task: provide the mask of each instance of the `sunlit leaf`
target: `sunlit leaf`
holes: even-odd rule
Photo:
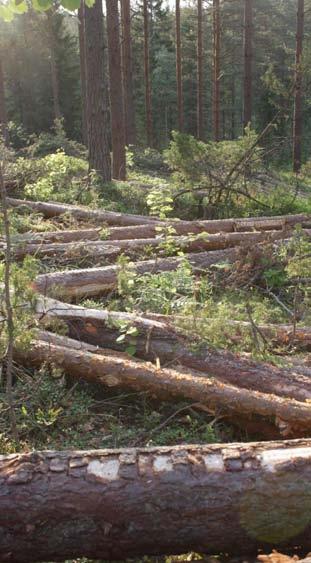
[[[8,23],[12,21],[14,18],[14,13],[7,7],[9,6],[0,5],[0,18],[6,22]]]
[[[52,3],[52,0],[32,0],[32,3],[33,7],[36,11],[43,12],[47,10],[51,7]]]
[[[22,0],[22,1],[18,3],[16,0],[10,0],[8,7],[10,11],[14,13],[15,14],[23,14],[27,12],[28,11],[28,7],[25,1],[26,0]]]
[[[95,0],[85,0],[85,3],[87,7],[91,7],[95,4]]]
[[[73,11],[78,9],[80,5],[80,0],[61,0],[61,5],[66,9],[70,11]]]

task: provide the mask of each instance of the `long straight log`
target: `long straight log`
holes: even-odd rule
[[[159,222],[161,225],[161,221],[152,217],[139,215],[112,212],[99,209],[99,211],[72,205],[59,203],[41,202],[8,198],[8,205],[14,208],[27,208],[34,212],[41,213],[46,217],[49,218],[60,216],[64,214],[69,214],[79,220],[88,221],[100,224],[115,225],[121,226],[136,225],[151,223],[151,224]]]
[[[75,255],[79,254],[88,255],[92,255],[95,257],[106,257],[113,260],[122,253],[127,253],[131,255],[136,254],[142,251],[146,248],[152,248],[154,252],[164,252],[164,244],[169,244],[171,249],[176,253],[181,250],[185,252],[198,252],[216,250],[221,250],[241,245],[257,244],[266,241],[270,242],[288,238],[290,234],[288,231],[270,231],[269,233],[263,232],[249,232],[225,233],[214,234],[195,237],[171,237],[168,242],[162,237],[145,239],[127,240],[91,241],[82,241],[63,243],[44,244],[40,246],[36,244],[23,244],[15,248],[14,254],[17,259],[21,259],[28,255],[35,255],[38,257],[48,257],[50,256],[59,257],[64,254],[69,255]],[[308,237],[311,237],[311,231],[306,229],[302,232]]]
[[[27,244],[36,245],[54,243],[67,243],[75,241],[90,241],[99,240],[100,236],[100,228],[94,228],[90,229],[86,229],[58,231],[50,231],[44,232],[28,233],[20,235],[15,235],[12,239],[13,243],[18,244]]]
[[[269,393],[283,397],[289,397],[302,401],[311,401],[311,380],[293,369],[280,368],[263,362],[254,361],[226,351],[220,351],[201,345],[199,351],[192,351],[197,339],[192,338],[191,347],[187,338],[172,327],[162,322],[144,318],[131,313],[110,312],[104,310],[88,309],[59,302],[54,299],[37,300],[37,312],[42,320],[55,317],[63,320],[68,325],[68,333],[70,337],[97,346],[123,351],[131,344],[135,346],[135,353],[139,358],[154,361],[158,358],[162,364],[175,362],[189,369],[196,370],[215,377],[220,381],[242,388]],[[136,328],[137,333],[134,339],[131,335],[125,336],[123,343],[119,343],[120,327],[125,323]]]
[[[100,295],[116,289],[118,274],[121,268],[119,265],[96,268],[79,269],[70,271],[62,271],[39,275],[32,286],[35,290],[45,295],[61,296],[68,298],[74,298]],[[228,262],[228,264],[233,262],[239,257],[239,250],[234,248],[225,250],[190,254],[186,255],[189,262],[195,271],[205,270],[215,264]],[[131,264],[132,271],[136,272],[139,275],[150,273],[156,273],[176,270],[183,261],[183,257],[174,257],[170,258],[166,258],[141,261]]]
[[[274,420],[277,427],[288,436],[307,435],[311,432],[311,409],[309,404],[290,398],[285,398],[270,394],[238,387],[217,381],[214,377],[204,377],[193,370],[182,372],[166,368],[160,369],[152,364],[103,353],[95,354],[84,350],[74,349],[41,341],[34,341],[28,350],[15,351],[15,359],[21,361],[26,365],[39,367],[44,363],[52,363],[74,377],[107,386],[146,392],[160,400],[171,400],[177,398],[187,399],[205,406],[211,411],[223,416],[236,417],[241,415],[250,418],[256,415],[269,421]]]
[[[297,550],[297,545],[304,554],[311,550],[311,529],[310,518],[311,440],[288,441],[192,446],[185,445],[168,447],[109,450],[33,452],[0,456],[0,519],[1,523],[0,562],[31,563],[42,561],[62,561],[71,558],[86,557],[92,559],[114,560],[155,555],[179,554],[191,551],[208,554],[226,553],[233,556],[257,555],[259,549],[270,553],[273,548]]]

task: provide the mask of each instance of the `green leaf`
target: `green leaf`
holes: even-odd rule
[[[20,1],[22,2],[18,2],[15,0],[10,0],[9,4],[8,6],[10,11],[14,13],[12,14],[23,14],[27,12],[28,11],[28,7],[25,1],[25,0]]]
[[[7,7],[9,6],[0,5],[0,18],[6,22],[8,23],[12,21],[14,18],[14,13]]]
[[[61,0],[61,5],[66,9],[70,11],[74,11],[77,10],[80,6],[80,0]]]
[[[95,0],[85,0],[85,2],[86,6],[90,8],[95,4]]]
[[[52,5],[52,0],[32,0],[32,5],[35,10],[41,12],[43,12],[49,9]]]
[[[127,354],[132,355],[130,356],[134,356],[136,352],[136,346],[132,345],[129,345],[125,350]]]

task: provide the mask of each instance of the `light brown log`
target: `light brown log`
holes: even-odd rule
[[[212,412],[225,416],[236,417],[240,415],[250,418],[256,415],[265,419],[274,420],[277,427],[288,436],[307,435],[311,432],[311,409],[310,404],[290,398],[285,398],[270,394],[238,387],[218,381],[212,376],[204,377],[199,373],[192,370],[182,372],[166,368],[159,368],[150,363],[136,361],[106,354],[95,354],[84,350],[74,349],[41,341],[34,341],[28,349],[15,352],[15,359],[20,361],[29,366],[39,367],[44,363],[52,363],[74,377],[107,386],[146,392],[160,400],[171,400],[177,398],[187,399],[205,406]]]
[[[93,229],[88,229],[57,231],[52,231],[29,233],[25,233],[21,235],[16,235],[12,237],[14,243],[37,245],[41,244],[58,243],[66,243],[83,240],[84,241],[99,240],[100,236],[100,228],[91,228]]]
[[[32,286],[35,290],[45,295],[62,296],[68,298],[76,298],[86,296],[93,296],[100,295],[112,290],[116,289],[118,272],[121,270],[119,265],[96,268],[80,269],[69,271],[62,271],[39,275]],[[198,253],[186,255],[195,272],[196,271],[203,271],[213,265],[218,263],[233,262],[239,255],[238,249],[225,249],[227,250]],[[148,273],[156,273],[176,270],[183,261],[183,257],[174,257],[143,261],[139,261],[131,265],[132,270],[140,275]]]
[[[162,322],[141,317],[135,314],[93,309],[88,309],[59,302],[55,300],[45,299],[37,302],[37,313],[43,322],[46,319],[56,317],[63,320],[67,324],[69,337],[86,342],[96,346],[123,351],[131,344],[135,346],[135,355],[139,358],[154,361],[158,358],[162,365],[174,362],[192,370],[196,370],[215,377],[220,381],[234,385],[238,387],[272,394],[283,397],[290,397],[302,401],[311,401],[311,380],[303,375],[297,370],[277,367],[267,363],[251,360],[245,357],[222,350],[222,352],[201,344],[199,350],[195,351],[193,347],[201,342],[198,338],[192,337],[191,341],[172,327]],[[120,325],[125,323],[137,329],[137,336],[127,335],[122,343],[117,340],[120,335]]]
[[[89,221],[103,225],[103,224],[124,226],[131,225],[137,225],[156,222],[156,219],[148,216],[136,215],[107,211],[99,209],[98,210],[94,210],[87,208],[54,202],[37,202],[33,201],[8,198],[8,204],[14,208],[28,208],[34,212],[41,213],[46,217],[50,218],[60,216],[67,213],[79,220]]]
[[[63,560],[80,557],[95,559],[114,560],[155,555],[179,554],[191,551],[208,554],[257,555],[259,549],[269,553],[273,548],[297,550],[297,545],[304,554],[311,550],[310,500],[311,460],[311,440],[289,441],[191,446],[187,445],[166,447],[110,450],[33,452],[0,457],[0,512],[1,516],[0,561],[22,563]]]

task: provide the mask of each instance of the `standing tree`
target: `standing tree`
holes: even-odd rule
[[[84,11],[85,33],[86,76],[87,80],[87,113],[88,135],[89,161],[89,168],[95,170],[105,182],[111,181],[111,164],[109,140],[109,125],[108,102],[105,90],[104,48],[103,10],[101,0],[95,0],[94,6],[90,8],[86,6]]]
[[[213,137],[214,141],[220,141],[220,0],[213,0]]]
[[[57,47],[55,29],[55,23],[57,26],[57,21],[55,21],[55,9],[46,11],[46,21],[45,19],[46,26],[47,40],[49,52],[51,75],[52,93],[53,99],[54,119],[61,119],[62,115],[60,105],[59,73],[58,70],[56,52]]]
[[[6,146],[8,146],[9,142],[8,128],[5,96],[5,92],[4,77],[1,58],[0,54],[0,142],[2,136]]]
[[[149,45],[149,13],[148,0],[143,0],[143,8],[144,30],[144,67],[145,89],[145,103],[146,123],[147,143],[149,147],[153,147],[153,125],[152,110],[151,89],[150,68]]]
[[[88,145],[87,130],[87,108],[86,85],[86,74],[85,51],[85,37],[84,14],[85,7],[84,4],[84,0],[82,0],[78,12],[78,22],[79,44],[80,73],[81,95],[82,122],[82,139],[86,147]]]
[[[125,135],[125,128],[123,99],[120,40],[119,25],[118,0],[106,0],[108,47],[109,73],[111,118],[112,148],[113,178],[125,181],[126,177]]]
[[[126,145],[136,144],[135,106],[134,104],[133,81],[132,58],[131,18],[130,0],[121,0],[122,39],[122,71],[123,85],[124,107],[125,129],[125,135]]]
[[[180,0],[176,0],[175,9],[176,31],[176,71],[177,93],[177,97],[178,119],[178,127],[179,131],[183,131],[183,98],[182,75],[181,48],[181,35],[180,12]]]
[[[293,168],[294,172],[299,172],[301,165],[301,158],[302,148],[301,144],[302,138],[302,61],[303,44],[304,22],[304,0],[298,0],[297,13],[297,22],[296,45],[295,81],[294,110],[293,139]]]
[[[202,140],[204,135],[203,110],[203,45],[202,22],[203,18],[202,9],[202,0],[197,0],[197,135],[198,139]]]
[[[245,0],[244,11],[244,97],[243,120],[243,131],[251,123],[252,115],[252,57],[253,29],[253,0]]]

